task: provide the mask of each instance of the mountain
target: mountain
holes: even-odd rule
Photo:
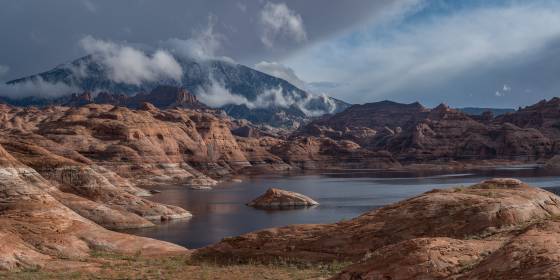
[[[147,82],[136,85],[115,81],[111,79],[109,70],[93,56],[89,55],[68,63],[60,65],[51,70],[27,77],[9,81],[12,85],[34,81],[40,79],[49,83],[62,83],[86,91],[96,92],[103,91],[115,94],[134,95],[140,92],[149,92],[159,85],[180,86],[195,94],[204,102],[213,107],[220,107],[233,117],[247,119],[256,123],[265,123],[273,125],[298,125],[312,116],[340,112],[350,105],[346,103],[330,97],[314,95],[296,87],[285,80],[266,74],[243,65],[227,61],[214,59],[202,61],[182,58],[176,58],[184,71],[180,81],[170,80],[162,80],[155,82]],[[23,105],[36,104],[34,105],[48,104],[49,100],[34,98],[16,100],[7,100],[10,104]],[[227,98],[217,95],[225,93],[238,97],[234,105],[225,103]],[[215,92],[216,88],[221,89],[219,93]]]
[[[344,111],[331,117],[327,117],[320,120],[315,121],[314,124],[328,126],[337,130],[342,130],[354,127],[364,127],[379,130],[385,127],[395,127],[408,128],[414,125],[414,121],[418,118],[426,115],[430,111],[417,102],[409,104],[403,104],[387,100],[385,101],[355,105],[353,105]]]
[[[400,163],[460,160],[477,160],[496,159],[530,161],[549,158],[558,152],[560,141],[559,119],[560,115],[560,99],[554,98],[517,111],[496,117],[489,115],[482,117],[470,115],[442,104],[430,110],[417,103],[407,104],[385,101],[352,106],[342,112],[313,121],[294,133],[293,138],[312,137],[328,138],[339,141],[344,140],[351,141],[371,151],[389,151]]]

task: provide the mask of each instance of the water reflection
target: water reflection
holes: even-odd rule
[[[264,228],[305,223],[330,223],[355,217],[369,210],[410,197],[435,188],[447,188],[453,186],[473,184],[487,178],[498,177],[511,177],[518,178],[534,185],[548,188],[552,191],[560,191],[560,174],[553,174],[532,166],[513,168],[500,168],[492,170],[467,173],[463,172],[454,174],[433,172],[374,171],[370,170],[330,172],[312,174],[259,176],[244,178],[243,182],[237,183],[230,182],[221,184],[209,191],[193,190],[185,187],[173,186],[159,188],[160,192],[149,199],[159,202],[180,206],[192,212],[194,217],[190,220],[165,223],[157,227],[126,231],[131,233],[176,243],[191,248],[196,248],[217,242],[226,236],[233,236]],[[245,206],[245,204],[265,192],[268,187],[276,187],[304,194],[320,202],[319,207],[279,211],[259,210]]]

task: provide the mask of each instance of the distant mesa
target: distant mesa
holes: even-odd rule
[[[492,113],[493,116],[498,116],[513,112],[516,110],[512,108],[492,108],[472,107],[463,107],[461,108],[457,108],[457,110],[461,111],[469,115],[480,116],[488,112]]]
[[[294,192],[279,189],[275,188],[269,188],[266,193],[255,199],[246,205],[257,208],[276,209],[280,209],[302,207],[307,207],[319,205],[319,203],[307,196]]]
[[[560,99],[554,98],[513,112],[495,116],[490,111],[480,116],[471,115],[444,105],[432,109],[426,108],[418,103],[404,104],[388,101],[370,103],[352,106],[340,113],[319,118],[299,128],[290,138],[293,142],[299,139],[330,139],[340,142],[346,139],[369,151],[388,152],[400,163],[404,164],[435,161],[476,161],[497,159],[510,161],[531,162],[538,160],[545,160],[560,152],[557,144],[560,112]],[[355,162],[364,162],[355,153]],[[331,149],[332,154],[342,155]]]

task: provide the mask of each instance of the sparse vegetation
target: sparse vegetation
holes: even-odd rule
[[[326,279],[340,271],[348,264],[336,262],[331,264],[305,265],[279,261],[274,263],[266,264],[251,262],[244,264],[233,264],[225,265],[207,261],[193,260],[186,256],[160,257],[143,257],[137,254],[133,255],[123,255],[100,251],[94,251],[89,258],[76,261],[91,264],[73,271],[65,270],[49,270],[48,267],[43,269],[36,268],[23,270],[18,272],[0,272],[0,279],[14,280],[19,279],[39,280],[48,279],[169,279],[303,279]]]

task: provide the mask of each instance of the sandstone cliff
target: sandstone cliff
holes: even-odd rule
[[[164,242],[112,232],[98,225],[80,215],[85,211],[99,211],[98,215],[133,223],[141,219],[138,215],[136,220],[125,212],[111,209],[97,205],[93,202],[70,194],[63,194],[56,186],[52,184],[33,169],[25,165],[0,146],[0,237],[0,270],[22,269],[39,267],[61,263],[69,267],[79,264],[78,259],[88,255],[94,250],[100,250],[131,254],[138,253],[148,255],[173,254],[185,254],[187,250],[179,246]],[[75,206],[79,211],[72,210],[70,206]]]
[[[432,109],[423,108],[419,103],[403,104],[386,101],[361,105],[355,105],[340,113],[314,121],[296,132],[293,137],[299,138],[312,136],[337,140],[349,140],[370,151],[389,151],[400,163],[442,162],[456,160],[490,160],[495,159],[533,162],[551,157],[556,152],[560,135],[560,131],[556,126],[556,118],[559,112],[558,99],[553,99],[548,102],[542,102],[513,113],[509,113],[495,118],[484,119],[471,116],[442,104]]]

